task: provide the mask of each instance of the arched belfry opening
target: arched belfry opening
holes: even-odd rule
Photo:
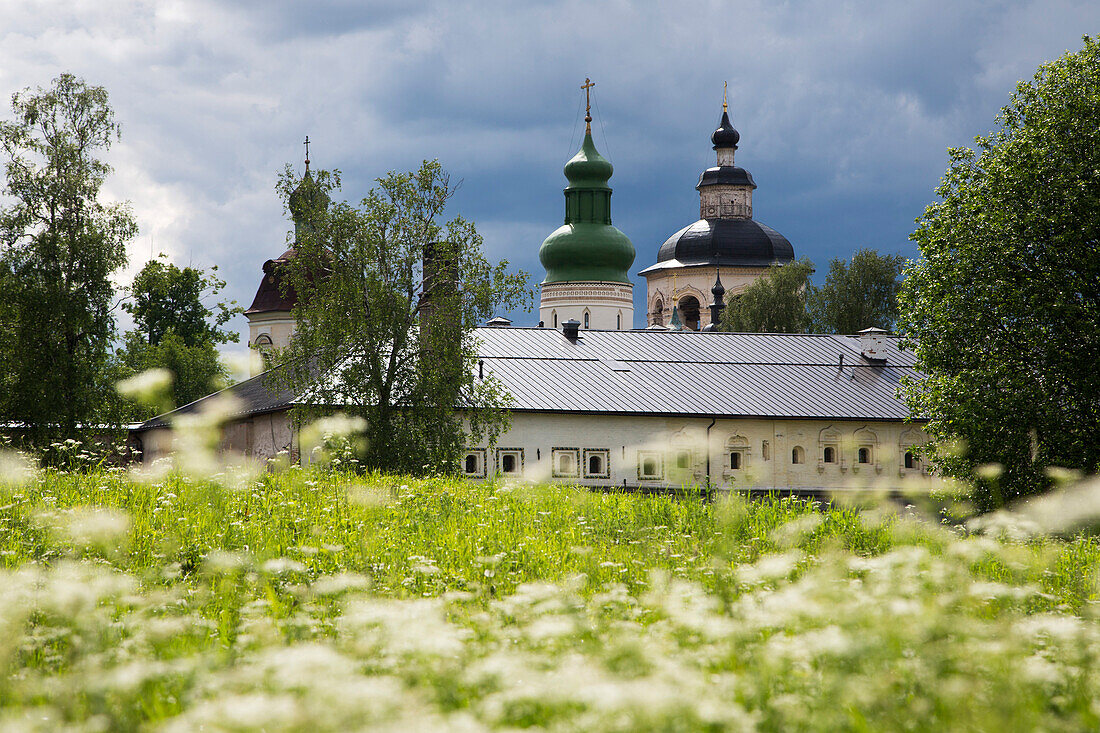
[[[700,302],[696,297],[689,295],[680,299],[678,303],[678,307],[685,330],[699,330],[700,320]]]

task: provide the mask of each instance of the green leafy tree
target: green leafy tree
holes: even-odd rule
[[[807,298],[812,289],[810,278],[813,272],[813,264],[805,258],[785,264],[771,266],[766,274],[748,287],[739,295],[735,296],[722,314],[721,330],[740,332],[786,333],[804,333],[809,329],[810,320],[807,308]]]
[[[495,311],[530,304],[527,274],[508,271],[508,262],[488,263],[475,225],[459,216],[443,223],[443,213],[455,190],[438,162],[425,162],[417,172],[391,173],[380,179],[358,207],[343,202],[330,205],[328,194],[340,184],[338,174],[308,173],[300,182],[288,166],[278,186],[296,223],[297,255],[290,263],[284,285],[295,288],[297,331],[287,350],[278,356],[286,365],[278,373],[307,392],[309,405],[298,414],[305,420],[330,407],[362,417],[366,424],[363,462],[370,468],[419,473],[453,469],[469,432],[494,435],[506,425],[507,396],[489,372],[478,368],[472,329]]]
[[[135,278],[131,288],[131,300],[121,306],[133,316],[136,328],[126,334],[123,347],[118,354],[122,363],[131,373],[159,367],[169,369],[174,375],[172,397],[175,406],[187,404],[223,386],[230,374],[218,358],[217,345],[238,341],[238,335],[221,327],[242,310],[234,302],[218,301],[210,309],[205,302],[214,299],[226,284],[216,276],[216,265],[210,273],[191,267],[181,268],[155,258],[149,261]]]
[[[0,363],[4,373],[0,395],[0,419],[25,423],[29,440],[40,443],[51,437],[75,435],[79,425],[104,419],[104,409],[111,404],[109,349],[114,333],[112,274],[126,262],[126,243],[137,230],[127,204],[105,205],[98,200],[100,189],[111,168],[98,157],[118,137],[119,131],[104,88],[91,86],[69,74],[62,74],[49,89],[25,90],[12,96],[13,120],[0,122],[0,142],[5,156],[3,193],[9,202],[0,209]]]
[[[204,342],[219,343],[238,342],[238,334],[220,328],[234,316],[244,311],[233,302],[217,301],[212,311],[204,302],[215,298],[227,284],[216,276],[218,266],[212,266],[210,274],[193,267],[181,268],[154,258],[137,274],[131,287],[131,302],[125,302],[121,307],[133,316],[137,330],[148,344],[155,345],[170,331],[174,331],[185,343],[192,345]]]
[[[811,330],[818,333],[854,334],[871,326],[893,331],[897,318],[897,297],[901,283],[901,276],[907,260],[899,255],[882,255],[871,249],[862,249],[854,254],[850,262],[843,259],[833,259],[824,285],[809,292],[808,304],[811,320]]]
[[[997,463],[1004,469],[999,481],[984,482],[978,499],[985,509],[1046,488],[1045,467],[1058,466],[1094,472],[1100,467],[1100,243],[1100,45],[1086,36],[1083,49],[1040,67],[1032,82],[1021,82],[998,118],[999,129],[976,140],[976,149],[950,149],[951,163],[937,192],[941,200],[928,205],[912,238],[919,243],[922,257],[908,272],[901,294],[900,330],[912,339],[926,381],[910,385],[909,395],[914,411],[929,418],[928,429],[940,442],[959,441],[965,448],[939,460],[942,471],[971,478],[981,464]]]

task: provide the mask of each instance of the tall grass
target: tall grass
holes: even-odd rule
[[[1100,543],[1088,536],[1016,535],[1007,519],[975,534],[905,510],[863,510],[779,497],[761,500],[595,493],[564,486],[526,486],[290,469],[254,476],[188,477],[179,472],[141,481],[119,471],[36,474],[0,487],[0,730],[198,730],[498,729],[536,726],[564,730],[876,730],[1095,729],[1100,723],[1100,625],[1096,622]]]

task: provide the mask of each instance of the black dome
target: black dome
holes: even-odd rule
[[[747,185],[755,189],[757,187],[751,174],[743,168],[732,166],[722,166],[707,168],[701,175],[696,188],[699,189],[706,186],[717,185]]]
[[[675,260],[684,265],[765,266],[794,260],[793,246],[785,237],[770,227],[750,219],[701,219],[671,235],[659,249],[656,268],[663,262]]]
[[[739,141],[739,133],[732,125],[728,115],[728,111],[724,110],[721,120],[720,125],[711,136],[712,143],[715,150],[722,148],[732,148],[736,149]]]

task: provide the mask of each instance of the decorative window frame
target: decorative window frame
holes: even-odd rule
[[[583,469],[585,478],[596,479],[610,479],[610,449],[583,449]],[[603,471],[598,473],[593,473],[589,471],[589,466],[590,458],[596,456],[600,456],[603,462]]]
[[[881,473],[882,467],[879,457],[879,440],[877,434],[866,426],[864,426],[854,431],[853,436],[855,447],[855,459],[852,465],[852,470],[855,474],[864,466],[873,468],[876,473]],[[868,461],[864,463],[859,461],[859,452],[864,449],[868,450]]]
[[[725,456],[723,472],[723,477],[728,478],[735,474],[739,474],[746,470],[747,460],[751,452],[751,445],[748,439],[744,435],[738,434],[733,434],[727,437],[725,445]],[[736,453],[740,455],[738,468],[732,468],[732,454]]]
[[[463,475],[468,478],[486,478],[486,450],[481,448],[466,449],[462,459]],[[477,460],[477,470],[472,473],[466,471],[466,460],[471,455],[475,456]]]
[[[506,448],[496,448],[496,474],[506,476],[523,476],[525,468],[524,448]],[[510,472],[503,471],[503,460],[506,455],[511,455],[517,459],[517,470]]]
[[[639,481],[659,481],[664,479],[664,456],[662,452],[658,451],[652,451],[642,450],[637,452],[637,475]],[[643,474],[643,469],[645,462],[650,459],[656,460],[657,471],[652,475]]]
[[[842,472],[847,470],[847,465],[843,458],[840,445],[841,436],[830,424],[818,432],[817,471],[822,474],[827,466],[837,466]],[[833,461],[825,461],[825,452],[831,448],[833,455]]]
[[[553,447],[551,450],[551,465],[553,478],[578,478],[580,474],[580,464],[581,452],[579,448],[573,447]],[[574,470],[570,473],[564,473],[559,470],[559,460],[562,455],[571,455],[573,459],[573,464]]]
[[[898,471],[900,476],[915,474],[930,475],[929,463],[920,453],[920,449],[927,445],[927,440],[920,430],[910,427],[900,435],[898,449]],[[907,468],[904,461],[906,452],[913,452],[913,467]]]

